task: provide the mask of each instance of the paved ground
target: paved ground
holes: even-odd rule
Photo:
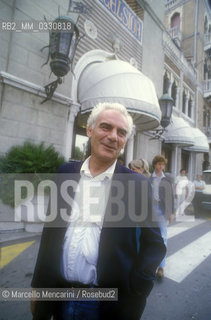
[[[175,223],[168,228],[168,252],[165,273],[165,277],[163,281],[156,281],[153,290],[148,299],[148,302],[142,320],[211,320],[211,279],[210,275],[211,255],[211,217],[207,216],[202,219],[197,219],[193,222],[183,221]],[[30,288],[31,281],[40,241],[40,235],[23,232],[10,232],[8,233],[0,233],[1,260],[0,273],[0,288]],[[31,315],[29,306],[29,302],[6,302],[0,301],[0,320],[26,320],[31,319]]]

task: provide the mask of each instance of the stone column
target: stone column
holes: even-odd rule
[[[72,104],[69,111],[69,114],[67,126],[65,140],[65,150],[64,155],[66,160],[68,161],[71,156],[72,150],[73,138],[74,122],[76,117],[78,113],[80,108],[78,104]]]
[[[194,175],[194,159],[193,152],[190,152],[189,159],[188,167],[189,165],[188,172],[188,176],[189,180],[193,180],[195,178]]]
[[[177,174],[177,170],[178,158],[177,160],[178,156],[178,147],[175,143],[174,148],[172,151],[172,174],[174,178],[175,178]]]
[[[176,162],[177,160],[176,167],[176,175],[178,175],[180,170],[181,170],[181,163],[182,151],[181,147],[177,147],[179,146],[175,147],[177,148],[177,158]]]
[[[135,130],[135,126],[133,126],[132,134],[131,135],[127,143],[126,153],[125,160],[125,165],[128,166],[129,162],[133,160],[134,152],[134,140]]]

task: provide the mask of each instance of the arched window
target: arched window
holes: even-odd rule
[[[176,43],[180,45],[181,38],[180,27],[180,14],[178,13],[173,13],[175,14],[171,17],[171,21],[170,32],[172,38],[178,41],[179,39],[179,43]]]
[[[176,14],[175,12],[171,18],[171,28],[176,28],[176,26],[179,30],[180,28],[180,15],[177,11]]]

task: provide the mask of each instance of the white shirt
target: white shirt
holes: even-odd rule
[[[195,191],[198,192],[202,192],[205,187],[206,183],[205,185],[205,181],[201,180],[200,181],[198,180],[194,180]]]
[[[92,284],[97,285],[97,278],[96,265],[97,265],[100,236],[106,207],[111,184],[111,180],[116,166],[116,161],[104,172],[94,177],[91,174],[89,168],[89,158],[86,159],[81,168],[81,178],[75,193],[74,204],[72,210],[71,221],[65,235],[63,249],[63,264],[64,276],[68,281],[79,282],[85,284]]]
[[[162,172],[160,176],[157,176],[155,172],[152,173],[153,182],[152,187],[153,185],[153,197],[156,201],[160,201],[159,194],[159,187],[161,179],[165,177],[164,173]]]
[[[178,196],[182,196],[186,191],[186,189],[188,185],[188,180],[187,176],[182,176],[180,175],[176,177],[175,182],[176,187],[175,194]]]

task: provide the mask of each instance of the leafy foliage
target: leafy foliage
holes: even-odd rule
[[[74,152],[74,159],[77,160],[83,160],[84,156],[84,154],[80,149],[78,146],[76,146]]]
[[[8,204],[14,207],[14,187],[15,181],[22,180],[26,180],[31,181],[36,190],[38,183],[43,180],[43,177],[53,179],[51,174],[56,172],[59,166],[65,161],[63,157],[55,150],[53,145],[48,146],[46,147],[43,142],[38,145],[32,143],[27,141],[21,146],[13,146],[5,155],[0,157],[0,198],[4,204]],[[23,198],[26,196],[26,190],[22,190]]]
[[[27,141],[21,146],[14,146],[10,149],[6,155],[0,157],[0,173],[55,173],[59,165],[63,163],[65,159],[57,153],[52,145],[45,147],[43,142],[38,145],[32,143]]]

